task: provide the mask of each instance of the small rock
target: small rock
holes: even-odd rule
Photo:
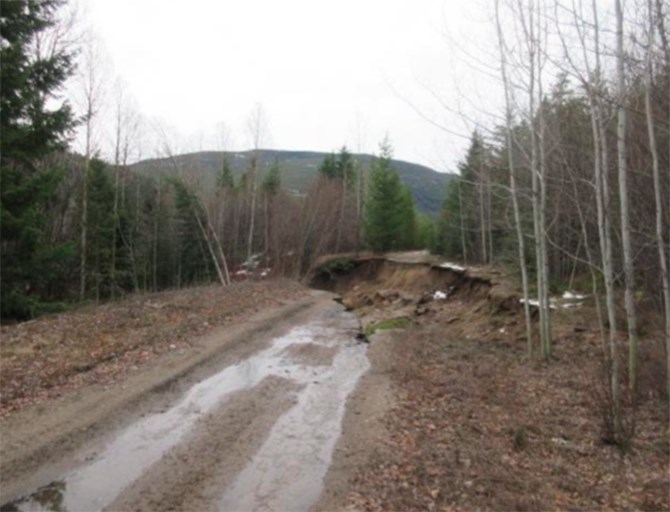
[[[398,293],[392,290],[380,290],[376,292],[376,296],[384,300],[392,300],[398,297]]]
[[[418,303],[419,305],[427,303],[433,300],[433,294],[431,293],[426,293],[419,299]]]
[[[421,316],[425,315],[428,311],[428,308],[423,306],[420,306],[415,309],[415,313],[417,316]]]

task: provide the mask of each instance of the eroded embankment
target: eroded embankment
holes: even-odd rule
[[[312,287],[334,292],[340,295],[343,305],[351,310],[355,310],[368,334],[374,330],[374,326],[386,322],[397,323],[418,322],[424,319],[440,317],[447,313],[453,303],[477,305],[478,313],[494,314],[502,312],[514,313],[520,310],[519,296],[496,278],[496,274],[473,270],[446,263],[396,261],[383,257],[341,258],[322,260],[308,276],[308,282]]]
[[[663,392],[645,384],[635,415],[636,435],[633,446],[624,456],[616,447],[602,443],[601,361],[602,347],[594,307],[588,299],[577,307],[552,309],[553,356],[550,362],[528,357],[524,318],[514,280],[492,270],[466,269],[433,261],[407,261],[403,255],[396,258],[333,258],[320,262],[310,276],[312,286],[334,291],[359,316],[368,334],[374,332],[368,354],[372,366],[352,396],[344,427],[355,434],[342,439],[330,470],[331,475],[355,473],[346,486],[326,482],[326,493],[315,510],[629,510],[668,510],[667,401],[661,399]],[[377,402],[383,391],[388,398],[372,415],[364,409]],[[666,379],[657,379],[663,391]],[[648,367],[641,374],[652,375]]]

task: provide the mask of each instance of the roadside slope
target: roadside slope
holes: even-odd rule
[[[661,340],[649,334],[642,343],[640,397],[636,413],[636,435],[627,454],[604,442],[601,410],[603,402],[601,371],[602,347],[591,300],[556,309],[553,316],[555,353],[552,361],[528,360],[519,296],[508,276],[492,269],[464,269],[456,265],[443,265],[418,253],[386,257],[367,255],[360,258],[345,255],[323,260],[311,276],[313,285],[339,293],[343,304],[358,314],[371,337],[369,355],[372,367],[367,377],[383,378],[392,398],[378,415],[369,401],[375,436],[366,431],[369,414],[356,415],[356,407],[366,403],[367,390],[361,386],[353,396],[345,425],[358,430],[362,441],[352,446],[357,436],[343,436],[331,469],[333,475],[345,468],[353,468],[354,476],[325,496],[317,509],[388,510],[587,510],[614,509],[668,510],[670,451],[668,447],[668,414]]]

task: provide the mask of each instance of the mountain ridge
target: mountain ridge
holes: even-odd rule
[[[247,167],[254,150],[243,151],[202,151],[186,153],[170,157],[147,159],[136,163],[131,166],[137,173],[146,174],[157,171],[169,175],[174,173],[176,163],[179,168],[205,172],[205,186],[214,185],[218,171],[222,168],[224,155],[228,157],[234,175],[237,180]],[[324,157],[332,153],[306,150],[292,150],[258,149],[261,165],[261,178],[275,159],[281,168],[282,182],[284,187],[298,194],[306,193],[311,182],[317,175],[318,169]],[[409,187],[413,194],[416,206],[420,212],[432,215],[439,213],[447,185],[456,175],[449,173],[441,173],[427,166],[393,158],[392,165],[397,171],[403,183]],[[375,156],[365,153],[352,153],[353,157],[368,170]]]

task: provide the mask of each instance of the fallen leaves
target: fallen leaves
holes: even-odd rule
[[[397,368],[391,375],[396,391],[396,404],[385,419],[388,437],[366,466],[351,481],[350,505],[357,510],[478,510],[623,509],[670,510],[666,406],[657,398],[642,401],[638,409],[637,432],[633,450],[624,456],[614,447],[599,443],[599,418],[591,389],[597,370],[600,346],[592,332],[575,333],[571,325],[557,327],[556,360],[549,364],[524,359],[525,341],[515,341],[522,323],[512,316],[489,316],[485,307],[446,301],[444,310],[402,335],[406,342],[388,345]],[[448,323],[454,317],[465,318],[466,322]]]
[[[234,282],[230,287],[210,286],[158,293],[132,295],[121,301],[95,306],[84,307],[68,313],[41,318],[30,322],[0,328],[0,418],[29,405],[55,398],[86,385],[105,384],[119,379],[128,372],[137,371],[164,352],[188,350],[196,339],[217,327],[239,320],[264,308],[289,302],[305,293],[305,289],[296,282],[283,280]]]

